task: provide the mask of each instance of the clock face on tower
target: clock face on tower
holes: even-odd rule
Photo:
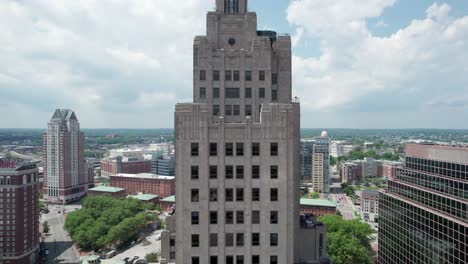
[[[228,43],[231,47],[232,46],[235,45],[236,41],[234,38],[229,38]]]

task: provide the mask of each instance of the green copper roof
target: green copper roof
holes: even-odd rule
[[[167,197],[161,200],[163,202],[175,202],[175,196],[171,196]]]
[[[148,194],[140,194],[136,195],[132,195],[129,197],[144,201],[149,201],[159,197],[158,195]]]
[[[301,198],[300,201],[300,205],[316,206],[331,207],[335,207],[337,206],[336,202],[324,199],[311,199]]]
[[[116,187],[104,186],[98,186],[88,190],[91,191],[102,192],[115,193],[120,191],[124,191],[126,189]]]

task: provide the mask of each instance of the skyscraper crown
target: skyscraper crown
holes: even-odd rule
[[[217,13],[239,14],[245,14],[247,11],[247,7],[248,1],[246,0],[216,0],[216,7]]]

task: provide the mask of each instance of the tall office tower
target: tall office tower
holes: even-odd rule
[[[5,264],[26,264],[35,263],[38,257],[39,245],[39,186],[38,169],[34,163],[30,163],[26,161],[21,161],[0,159],[0,263]]]
[[[321,193],[329,193],[330,189],[330,139],[327,132],[323,131],[320,137],[315,138],[315,143],[313,147],[312,160],[312,186],[314,191]]]
[[[177,104],[175,116],[176,190],[176,263],[186,264],[241,263],[294,263],[300,256],[294,252],[298,249],[296,239],[299,229],[299,169],[300,113],[299,103],[292,102],[291,75],[291,36],[281,36],[272,31],[258,31],[256,13],[247,11],[247,0],[216,0],[216,10],[207,14],[207,36],[195,36],[193,65],[194,69],[193,103]]]
[[[383,264],[404,263],[417,263],[434,264],[444,263],[457,264],[468,263],[468,147],[408,144],[406,148],[406,168],[398,168],[396,177],[388,180],[388,191],[380,193],[379,202],[379,263]]]
[[[313,151],[315,143],[315,140],[307,139],[302,139],[300,142],[300,171],[301,181],[305,183],[310,183],[312,180],[312,161]]]
[[[45,199],[51,202],[66,203],[78,200],[87,193],[89,184],[92,184],[92,179],[88,179],[85,169],[84,148],[84,135],[80,130],[79,122],[74,112],[71,110],[57,109],[48,124],[47,132],[43,134],[44,150],[44,178],[43,193]]]

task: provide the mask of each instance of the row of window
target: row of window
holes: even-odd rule
[[[225,92],[224,97],[230,99],[239,99],[240,97],[240,88],[225,88]],[[199,98],[204,99],[208,98],[207,97],[207,92],[206,87],[200,87],[199,90]],[[262,87],[258,89],[258,98],[263,99],[266,97],[266,92],[265,88]],[[220,88],[214,86],[213,91],[213,98],[216,99],[220,98]],[[244,97],[248,99],[253,97],[252,96],[252,88],[245,88],[244,95]],[[271,97],[273,98],[271,98],[273,102],[277,101],[278,95],[278,90],[272,90]]]
[[[245,238],[244,233],[225,233],[225,247],[243,247],[245,243]],[[218,233],[210,233],[209,240],[209,247],[218,247]],[[260,246],[260,233],[252,233],[251,240],[251,246]],[[278,246],[278,233],[270,233],[270,247],[274,247]],[[192,247],[200,247],[199,234],[192,234]]]
[[[233,202],[235,197],[235,202],[240,202],[244,201],[244,188],[236,188],[234,196],[234,188],[225,188],[225,202]],[[218,202],[218,188],[210,188],[209,195],[209,202]],[[196,203],[200,201],[200,193],[199,189],[191,189],[191,202]],[[260,188],[252,188],[252,201],[257,202],[255,201],[260,201]],[[273,201],[278,201],[278,188],[270,188],[270,201],[275,202]]]
[[[244,156],[244,143],[240,142],[241,143],[235,143],[235,152],[234,151],[234,143],[225,143],[225,156],[234,156],[234,152],[238,156]],[[251,150],[252,156],[260,156],[260,143],[254,141],[251,145]],[[210,153],[209,151],[210,156],[218,156],[218,143],[210,143],[209,147]],[[270,144],[270,156],[278,156],[278,143],[274,142]],[[191,156],[199,156],[199,143],[191,143]]]
[[[238,70],[225,70],[224,73],[224,80],[227,81],[240,81],[240,71]],[[220,81],[220,71],[218,70],[213,70],[212,75],[213,82],[214,81]],[[207,73],[206,70],[200,70],[199,73],[199,80],[202,81],[206,81],[207,77]],[[252,81],[252,71],[248,70],[244,73],[245,81]],[[265,71],[263,70],[259,70],[258,73],[258,80],[261,81],[265,81]],[[271,81],[272,79],[272,84],[277,84],[278,80],[278,74],[274,73],[272,76]]]
[[[244,264],[244,256],[241,255],[235,256],[228,255],[230,256],[226,256],[225,261],[226,264]],[[260,264],[260,256],[258,255],[252,255],[252,259],[251,263],[254,264]],[[218,256],[210,256],[210,263],[208,264],[218,264]],[[196,256],[193,256],[191,260],[191,264],[200,264],[200,258]],[[270,256],[270,264],[278,264],[278,256]]]
[[[245,222],[244,211],[240,210],[236,211],[225,211],[225,224],[244,224]],[[199,225],[200,221],[200,213],[197,211],[191,211],[191,225]],[[260,224],[260,210],[252,210],[251,223],[253,224]],[[218,211],[209,211],[209,222],[214,225],[218,223]],[[270,224],[278,224],[278,211],[271,210],[270,213]]]
[[[230,165],[225,165],[225,179],[234,179],[234,170],[235,172],[235,179],[244,179],[244,166],[240,165],[236,166]],[[209,179],[218,179],[218,166],[212,164],[209,168]],[[251,168],[251,179],[260,179],[260,165],[253,165]],[[200,177],[199,166],[191,166],[191,180],[198,180]],[[278,179],[278,165],[270,165],[270,179]]]
[[[468,165],[463,164],[451,163],[442,161],[407,157],[406,160],[406,167],[412,169],[428,172],[430,173],[443,175],[445,176],[468,180]]]

